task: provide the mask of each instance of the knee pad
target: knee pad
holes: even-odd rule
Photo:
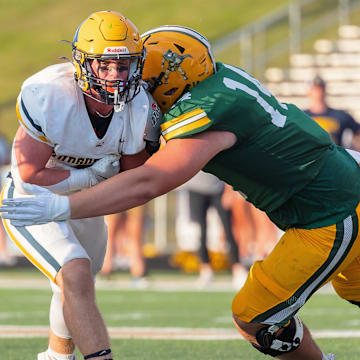
[[[295,315],[286,326],[276,325],[272,325],[266,326],[260,329],[256,334],[256,339],[259,345],[252,344],[256,349],[265,354],[275,357],[283,354],[288,353],[297,349],[301,342],[303,337],[303,326],[301,321],[299,317]],[[283,327],[283,331],[279,335],[275,335],[276,332]]]
[[[62,298],[61,291],[56,285],[52,287],[53,291],[53,295],[51,300],[49,317],[50,323],[50,327],[53,333],[57,336],[61,338],[68,339],[72,338],[64,320],[63,311]]]
[[[352,304],[357,305],[359,308],[360,306],[360,302],[358,301],[347,300]]]

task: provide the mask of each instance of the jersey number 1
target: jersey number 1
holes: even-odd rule
[[[234,90],[240,90],[255,98],[258,103],[271,117],[271,122],[276,126],[281,128],[285,126],[286,116],[281,114],[278,110],[273,108],[259,93],[260,91],[267,96],[273,96],[266,88],[261,85],[261,83],[252,77],[244,71],[238,68],[234,67],[230,65],[224,64],[226,67],[242,76],[255,85],[259,91],[254,90],[242,83],[225,77],[223,80],[224,85],[228,88]],[[284,110],[288,110],[286,104],[278,103]]]

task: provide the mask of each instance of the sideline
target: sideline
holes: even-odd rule
[[[215,329],[213,328],[172,328],[132,327],[110,327],[108,328],[111,339],[145,339],[168,340],[244,340],[236,330],[220,328]],[[10,326],[2,325],[0,328],[0,338],[44,338],[48,337],[48,332],[49,328],[46,326]],[[314,338],[360,338],[360,331],[352,330],[316,330],[311,332]]]
[[[177,279],[175,282],[173,279],[165,280],[149,279],[146,287],[135,287],[133,283],[129,280],[121,280],[117,279],[111,280],[105,280],[100,278],[96,278],[96,290],[121,290],[160,291],[186,291],[219,292],[236,292],[232,286],[231,280],[216,280],[204,289],[198,287],[196,280],[187,280]],[[29,289],[50,290],[49,280],[44,277],[35,279],[33,278],[26,279],[22,278],[0,278],[0,289],[13,289],[17,290],[24,289]],[[316,292],[317,293],[336,294],[331,285],[332,284],[327,284]]]

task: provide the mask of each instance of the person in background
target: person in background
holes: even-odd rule
[[[108,237],[107,248],[101,274],[107,277],[117,269],[130,269],[130,273],[132,277],[131,281],[131,285],[136,288],[145,288],[148,284],[145,276],[146,272],[146,265],[142,250],[142,243],[144,226],[145,206],[140,206],[125,212],[119,213],[106,216],[106,221],[108,228]]]
[[[308,108],[303,111],[312,118],[325,130],[329,133],[333,141],[337,144],[347,148],[352,148],[352,139],[354,135],[360,132],[360,126],[349,113],[343,110],[329,107],[326,101],[326,82],[319,76],[315,76],[310,85],[308,94],[309,104]]]
[[[247,201],[237,192],[230,190],[227,196],[230,209],[231,207],[232,216],[233,232],[240,249],[240,254],[242,254],[242,261],[244,265],[252,264],[254,261],[264,259],[272,250],[278,241],[279,239],[279,230],[274,223],[273,224],[266,214]]]
[[[188,209],[180,208],[179,211],[184,211],[189,213],[189,221],[198,224],[200,245],[199,251],[200,263],[200,274],[198,280],[198,284],[200,288],[207,288],[213,280],[214,275],[214,271],[211,264],[208,246],[208,210],[212,207],[216,209],[222,224],[231,263],[232,277],[232,282],[233,288],[238,290],[244,282],[248,270],[241,264],[239,253],[239,249],[234,236],[232,228],[232,213],[230,207],[224,207],[222,200],[225,192],[225,183],[212,174],[206,173],[201,171],[180,188],[181,190],[187,191],[188,195]]]

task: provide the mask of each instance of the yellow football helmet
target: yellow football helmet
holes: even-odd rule
[[[143,78],[149,85],[149,90],[163,112],[165,112],[180,98],[183,93],[187,91],[200,82],[206,79],[216,71],[216,67],[214,57],[208,40],[203,36],[197,32],[187,27],[166,25],[151,30],[141,35],[146,52],[146,59],[143,71]]]
[[[73,49],[72,54],[75,67],[75,79],[82,90],[86,95],[106,104],[114,104],[115,110],[120,111],[126,103],[139,93],[143,66],[145,57],[145,53],[139,33],[134,24],[128,19],[118,12],[106,11],[100,11],[92,14],[85,20],[81,23],[76,32],[72,43]],[[91,69],[91,62],[95,59],[107,60],[126,59],[130,59],[130,67],[127,81],[119,80],[110,81],[98,78]],[[98,93],[102,100],[93,97],[91,89]]]

